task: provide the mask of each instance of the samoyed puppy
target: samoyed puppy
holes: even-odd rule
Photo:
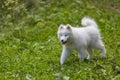
[[[104,58],[106,55],[106,50],[102,41],[99,29],[98,30],[98,26],[94,20],[88,17],[84,17],[81,21],[81,23],[83,27],[79,28],[77,27],[73,27],[69,24],[65,25],[61,24],[58,29],[58,33],[57,31],[58,37],[59,39],[62,44],[63,48],[60,61],[61,64],[65,64],[64,63],[69,56],[72,51],[74,50],[78,51],[78,55],[80,59],[80,61],[84,61],[86,51],[88,52],[88,56],[87,58],[89,61],[92,57],[93,53],[92,49],[94,48],[95,49],[101,50],[102,52],[102,57]]]

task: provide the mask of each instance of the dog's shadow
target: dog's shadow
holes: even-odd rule
[[[105,57],[104,59],[99,57],[94,57],[96,58],[92,58],[91,60],[86,59],[88,58],[83,59],[85,60],[81,62],[79,59],[80,58],[72,58],[68,59],[65,63],[67,65],[71,65],[80,64],[80,65],[84,63],[88,64],[92,64],[97,63],[100,61],[105,61],[106,59]]]

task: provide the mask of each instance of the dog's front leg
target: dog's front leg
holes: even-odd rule
[[[69,50],[65,48],[63,48],[63,49],[60,61],[61,64],[64,64],[65,60],[69,57],[70,53],[70,50]]]

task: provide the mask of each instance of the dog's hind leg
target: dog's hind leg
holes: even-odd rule
[[[104,45],[101,45],[102,57],[103,58],[107,57],[106,56],[106,50]]]
[[[84,61],[86,49],[85,48],[81,48],[78,54],[79,58],[80,58],[80,62]]]
[[[67,49],[63,48],[63,49],[60,61],[61,64],[64,64],[65,60],[69,57],[71,51]]]
[[[95,46],[93,47],[102,51],[102,58],[105,58],[106,56],[106,50],[104,45],[102,41],[100,40],[97,42],[96,42]]]
[[[88,55],[87,59],[90,60],[92,58],[93,54],[92,48],[88,48],[87,51],[88,51]]]

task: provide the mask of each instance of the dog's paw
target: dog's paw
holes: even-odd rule
[[[102,59],[105,59],[107,57],[104,55],[102,55]]]
[[[63,59],[62,61],[61,59],[60,64],[63,65],[64,63]]]
[[[84,58],[80,58],[79,61],[79,62],[83,62],[84,60]]]

